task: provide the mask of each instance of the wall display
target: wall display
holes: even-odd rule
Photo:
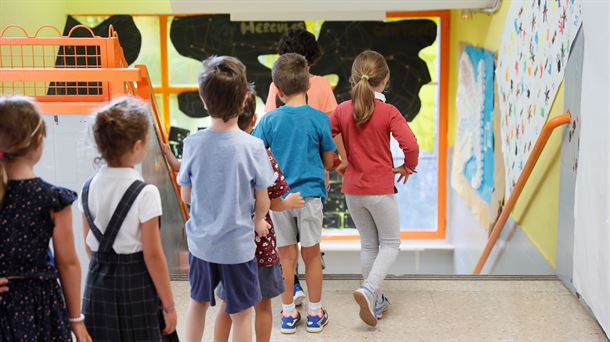
[[[435,85],[421,88],[432,80],[430,55],[437,56],[433,44],[437,41],[438,27],[435,19],[414,19],[383,22],[231,22],[229,15],[201,15],[199,16],[172,17],[155,20],[144,20],[139,17],[122,16],[98,17],[77,17],[92,26],[95,33],[101,36],[107,35],[109,23],[116,27],[126,56],[130,56],[127,62],[142,61],[142,55],[152,55],[145,62],[150,65],[151,74],[154,79],[157,64],[151,53],[160,43],[152,39],[159,34],[150,30],[158,29],[160,20],[168,20],[168,65],[170,86],[189,87],[196,86],[200,61],[212,55],[231,55],[237,57],[246,65],[249,81],[254,83],[259,97],[266,100],[271,78],[270,64],[275,60],[279,38],[290,28],[306,28],[316,34],[323,56],[311,70],[313,74],[329,76],[336,81],[335,95],[340,103],[350,97],[349,79],[352,62],[359,53],[368,48],[378,51],[386,57],[391,71],[391,77],[387,96],[388,102],[396,106],[410,122],[417,118],[412,124],[431,134],[421,134],[423,152],[433,152],[435,139],[434,129]],[[170,96],[171,126],[169,134],[170,146],[175,154],[180,158],[183,139],[190,133],[205,127],[208,114],[204,108],[197,91],[181,91]],[[333,173],[331,177],[331,188],[325,208],[325,228],[355,228],[340,191],[341,177]],[[435,224],[424,224],[407,220],[405,224],[410,228],[434,228]],[[419,202],[420,206],[436,208],[436,199]],[[69,18],[65,31],[79,23],[76,18]],[[189,76],[173,77],[178,73],[187,71]],[[427,184],[435,182],[420,182],[423,188],[430,189]],[[437,175],[434,168],[428,176]],[[162,83],[158,76],[156,87]],[[410,183],[417,183],[415,177]],[[190,68],[182,68],[187,63]],[[436,214],[426,215],[435,218]],[[425,113],[417,117],[420,111]]]
[[[463,198],[483,226],[488,226],[493,215],[489,215],[492,204],[492,196],[496,188],[494,176],[496,155],[494,145],[494,52],[468,45],[464,47],[459,59],[458,87],[457,91],[456,106],[459,117],[452,169],[451,183],[454,188]]]
[[[356,56],[365,49],[373,49],[384,55],[388,61],[392,76],[388,96],[388,102],[393,104],[411,121],[419,112],[421,104],[418,94],[422,86],[430,81],[430,75],[426,64],[418,55],[419,51],[433,43],[437,35],[437,24],[433,21],[424,19],[389,22],[323,22],[318,42],[323,53],[322,57],[311,70],[312,74],[322,75],[337,74],[339,79],[335,92],[338,102],[349,99],[351,65]],[[259,55],[277,54],[277,44],[282,34],[291,28],[305,28],[305,22],[231,22],[229,15],[203,15],[201,16],[175,17],[171,24],[170,37],[172,43],[181,55],[198,60],[202,60],[212,55],[231,55],[240,59],[247,67],[248,79],[255,83],[256,91],[261,98],[266,99],[271,79],[270,70],[259,62]],[[181,108],[188,110],[187,114],[197,116],[204,112],[203,105],[181,104]],[[185,102],[200,102],[196,91],[190,96],[182,96],[179,100]],[[395,44],[399,38],[402,44]]]
[[[556,94],[564,76],[564,70],[573,40],[582,22],[580,2],[575,0],[530,0],[526,1],[513,1],[509,10],[503,34],[496,73],[501,121],[502,144],[506,169],[506,192],[510,194],[547,119]]]

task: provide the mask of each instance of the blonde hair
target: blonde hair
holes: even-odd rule
[[[46,135],[46,126],[38,110],[34,101],[30,98],[18,96],[0,97],[0,206],[2,205],[8,181],[7,165],[12,159],[26,156],[38,147]]]
[[[359,127],[365,124],[371,118],[375,105],[374,101],[375,97],[373,89],[385,81],[389,74],[389,68],[383,56],[377,52],[370,50],[366,50],[358,55],[354,61],[352,67],[350,82],[352,89],[353,116],[357,126]]]

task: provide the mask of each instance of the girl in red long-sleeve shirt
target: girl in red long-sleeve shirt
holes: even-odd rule
[[[375,326],[382,313],[388,309],[389,302],[382,293],[381,285],[390,267],[398,255],[400,243],[399,211],[396,199],[395,174],[399,174],[399,181],[406,182],[409,176],[414,173],[418,162],[419,148],[415,137],[401,113],[394,106],[385,103],[385,96],[381,93],[385,88],[389,79],[389,68],[383,56],[376,52],[368,50],[361,53],[354,61],[350,81],[352,85],[352,100],[341,103],[336,109],[331,117],[332,130],[333,136],[341,135],[345,146],[346,156],[342,156],[344,161],[338,169],[345,174],[341,191],[346,195],[347,206],[359,232],[361,241],[361,264],[364,281],[360,288],[354,291],[354,297],[360,308],[360,317],[367,324]],[[390,145],[391,134],[397,140],[405,156],[404,164],[394,168]]]

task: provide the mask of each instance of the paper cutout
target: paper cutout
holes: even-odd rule
[[[494,171],[495,167],[494,136],[494,54],[489,51],[471,46],[465,46],[464,51],[460,54],[456,108],[459,116],[457,128],[457,135],[452,168],[452,185],[472,210],[483,226],[487,226],[491,215],[489,214],[495,188]]]

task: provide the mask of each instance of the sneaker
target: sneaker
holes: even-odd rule
[[[360,288],[354,291],[353,294],[355,300],[360,307],[359,317],[367,324],[371,326],[377,326],[377,319],[376,315],[374,311],[374,305],[376,296],[368,289],[364,287],[360,287]]]
[[[301,317],[300,313],[296,310],[296,315],[285,315],[282,311],[281,316],[281,330],[280,330],[282,334],[292,334],[296,333],[296,328],[300,321],[301,321]]]
[[[307,315],[307,326],[306,328],[307,332],[313,333],[317,333],[321,332],[328,323],[329,320],[327,311],[323,309],[322,309],[320,314],[318,315]]]
[[[388,299],[382,293],[381,298],[381,300],[376,302],[374,310],[376,318],[381,319],[383,315],[384,312],[388,310],[390,303]]]
[[[295,304],[295,306],[300,306],[304,303],[303,302],[306,297],[306,295],[299,282],[295,282],[293,288],[293,300]]]

